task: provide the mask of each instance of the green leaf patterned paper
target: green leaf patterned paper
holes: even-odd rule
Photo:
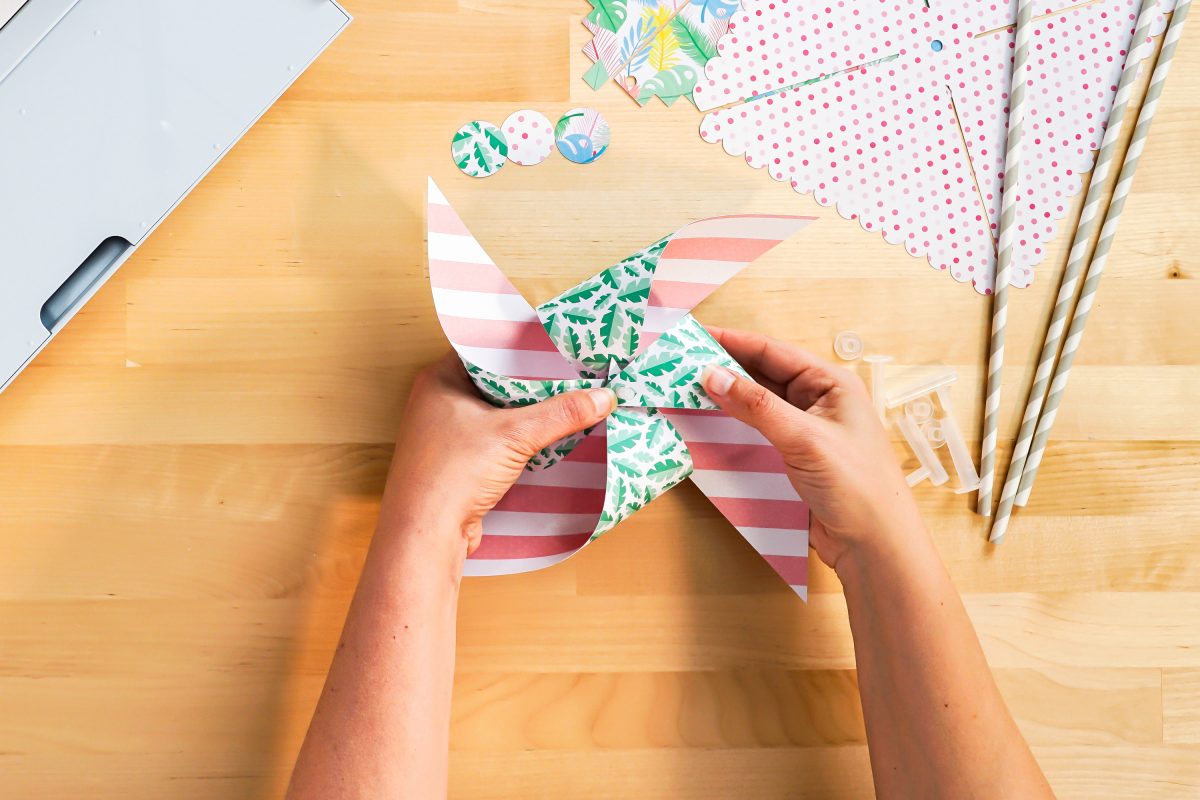
[[[611,77],[603,61],[597,61],[592,66],[584,75],[585,82],[594,90],[599,90]]]
[[[607,375],[607,364],[614,359],[620,369],[636,354],[638,339],[637,331],[643,323],[651,283],[659,257],[669,240],[665,237],[538,307],[536,312],[555,344],[563,344],[568,330],[573,330],[579,338],[579,348],[559,346],[561,350],[581,373],[602,376]]]
[[[670,106],[681,97],[689,97],[697,82],[699,74],[694,66],[684,64],[660,71],[642,85],[637,98],[638,103],[643,105],[657,95],[666,105]]]
[[[596,387],[601,385],[601,380],[582,378],[574,380],[520,379],[499,375],[485,370],[469,362],[464,362],[468,373],[489,402],[501,407],[514,407],[532,404],[566,392]]]
[[[611,32],[617,32],[627,16],[627,0],[588,0],[594,9],[586,16],[587,21]]]
[[[609,461],[604,509],[592,538],[596,538],[690,475],[693,468],[691,457],[683,440],[673,426],[657,410],[650,408],[618,408],[607,421]]]
[[[714,410],[718,408],[705,393],[700,381],[704,366],[718,364],[743,375],[745,371],[716,341],[690,313],[661,337],[625,370],[611,379],[610,384],[622,405],[655,408],[703,409]]]
[[[462,171],[471,177],[486,177],[496,173],[503,167],[508,154],[508,144],[502,131],[491,123],[479,121],[473,121],[464,125],[457,131],[452,140],[452,156],[456,165]]]
[[[560,380],[517,379],[499,375],[485,370],[464,359],[463,363],[473,382],[487,401],[497,406],[510,408],[533,404],[547,399],[555,395],[571,391],[599,387],[603,382],[596,379]],[[542,469],[551,466],[566,457],[590,431],[590,429],[558,441],[541,450],[531,459],[527,467],[532,470]]]
[[[685,16],[681,15],[672,19],[671,26],[681,49],[684,53],[695,65],[702,67],[717,54],[716,40],[709,38],[711,34],[707,28]]]

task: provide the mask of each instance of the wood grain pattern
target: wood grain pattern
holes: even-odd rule
[[[736,212],[814,213],[821,219],[712,297],[698,314],[709,323],[754,328],[828,353],[834,333],[851,327],[902,364],[950,363],[961,375],[954,393],[970,439],[977,439],[987,301],[698,139],[694,108],[636,107],[613,86],[595,94],[582,82],[585,6],[576,0],[350,0],[357,21],[246,137],[0,400],[0,797],[242,798],[279,797],[315,700],[369,541],[404,396],[416,368],[446,350],[426,287],[422,228],[424,178],[431,173],[517,287],[539,301],[695,217]],[[1194,204],[1200,190],[1200,51],[1186,39],[1167,89],[1036,491],[1001,548],[989,548],[965,497],[923,488],[918,499],[982,638],[1004,694],[1061,797],[1193,798],[1200,794],[1200,423],[1200,340],[1195,323],[1200,271]],[[454,798],[857,798],[872,794],[845,607],[835,575],[814,564],[811,603],[802,606],[694,488],[671,491],[574,560],[538,574],[468,581],[463,591],[452,749]],[[575,166],[556,156],[536,167],[509,166],[482,183],[458,174],[448,156],[450,134],[469,119],[499,120],[522,106],[555,115],[583,103],[599,107],[612,122],[613,146],[595,165]],[[1068,238],[1062,235],[1034,286],[1012,297],[1004,431],[1011,436]]]

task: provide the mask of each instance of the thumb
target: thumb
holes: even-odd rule
[[[765,387],[722,366],[711,364],[702,373],[702,383],[709,396],[730,416],[755,428],[767,438],[777,449],[784,450],[786,444],[794,442],[799,432],[807,430],[811,422],[804,411],[792,405]]]
[[[543,448],[563,438],[597,424],[609,415],[616,407],[617,399],[614,392],[608,387],[570,392],[552,397],[538,403],[520,407],[504,412],[508,422],[508,436],[522,454],[531,457]]]

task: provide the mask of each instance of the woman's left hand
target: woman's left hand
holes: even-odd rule
[[[497,409],[481,399],[457,356],[453,352],[419,372],[405,410],[384,497],[382,518],[400,514],[424,532],[442,535],[448,531],[460,537],[467,555],[479,545],[482,520],[520,476],[528,460],[546,445],[601,422],[615,408],[616,398],[610,389],[583,390],[563,394],[533,405],[509,409]]]

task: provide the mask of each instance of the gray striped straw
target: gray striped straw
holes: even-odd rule
[[[991,338],[987,374],[977,513],[986,516],[991,514],[1005,339],[1009,288],[1016,231],[1016,218],[1020,165],[1024,134],[1025,101],[1027,82],[1027,67],[1032,29],[1033,0],[1019,0],[1015,39],[1015,55],[1011,81],[1007,145],[999,234],[997,266],[994,279]]]
[[[1171,19],[1136,124],[1101,231],[1099,240],[1085,276],[1081,296],[1072,316],[1062,354],[1053,376],[1045,406],[1038,421],[1030,452],[1023,471],[1015,503],[1021,507],[1026,504],[1068,381],[1074,358],[1094,302],[1097,290],[1146,140],[1189,11],[1191,0],[1179,0]]]
[[[1110,174],[1113,170],[1129,103],[1140,65],[1150,48],[1149,29],[1158,12],[1158,0],[1142,0],[1131,44],[1090,181],[1088,191],[1041,350],[1038,364],[1000,497],[1000,502],[989,537],[990,541],[999,542],[1006,532],[1025,465],[1068,317],[1073,306],[1080,278],[1089,253],[1089,247],[1105,196]]]

